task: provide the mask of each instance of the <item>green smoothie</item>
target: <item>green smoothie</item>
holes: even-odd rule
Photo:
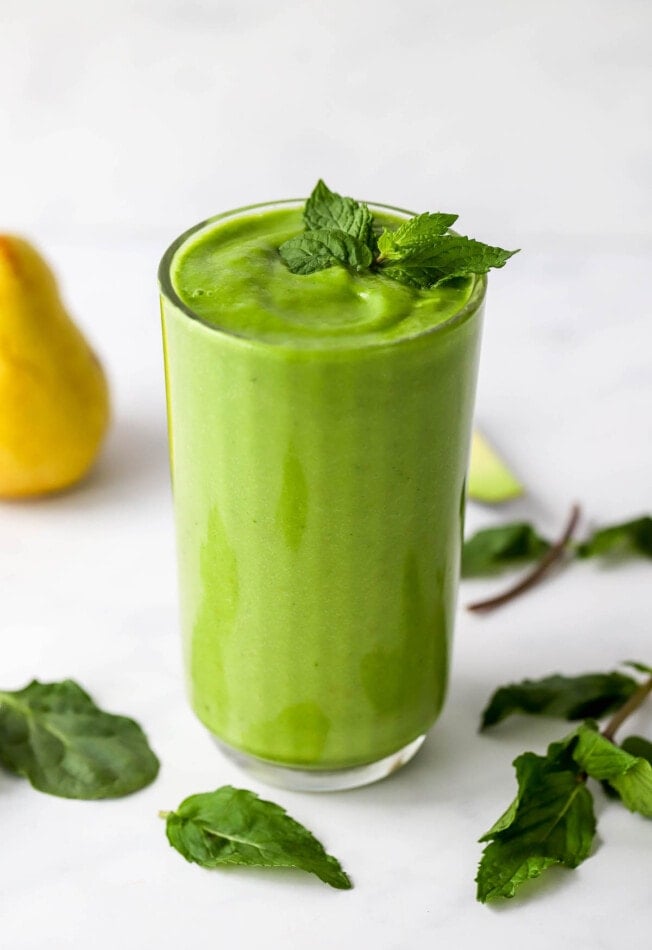
[[[160,268],[172,470],[178,541],[182,619],[190,696],[197,717],[228,747],[269,762],[305,770],[343,769],[373,763],[397,752],[424,735],[438,715],[445,697],[462,533],[466,474],[486,277],[473,277],[423,292],[372,273],[357,274],[340,265],[308,275],[291,274],[278,256],[279,244],[302,230],[302,202],[257,207],[213,219],[185,234],[169,250]],[[399,225],[402,214],[375,206],[375,219],[386,226]]]

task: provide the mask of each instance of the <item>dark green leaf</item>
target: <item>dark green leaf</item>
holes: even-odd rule
[[[337,263],[350,266],[357,270],[368,268],[372,260],[372,254],[368,247],[357,239],[339,230],[322,229],[304,232],[290,239],[280,246],[279,251],[282,259],[293,274],[308,274],[331,267]]]
[[[188,860],[207,868],[230,865],[297,868],[314,874],[327,884],[340,889],[350,889],[352,884],[338,861],[326,853],[323,847],[306,828],[288,816],[284,809],[273,803],[261,799],[250,791],[225,786],[212,792],[193,795],[185,799],[176,811],[166,815],[166,829],[170,844]]]
[[[588,540],[577,547],[577,557],[586,558],[597,556],[605,556],[622,557],[635,556],[652,557],[652,517],[646,516],[623,523],[606,527],[595,532]]]
[[[572,721],[585,718],[598,718],[620,707],[639,686],[635,679],[617,672],[609,673],[593,673],[572,677],[553,675],[537,680],[527,680],[499,688],[492,696],[482,716],[482,729],[491,726],[516,713],[551,716]]]
[[[124,796],[152,783],[158,772],[159,763],[139,725],[131,719],[102,711],[79,685],[70,680],[54,683],[32,682],[24,689],[13,692],[0,692],[0,762],[7,768],[27,778],[36,789],[57,796],[81,799],[98,799]]]
[[[598,732],[594,724],[585,723],[578,731],[578,740],[573,752],[573,757],[580,767],[591,777],[608,783],[615,788],[626,807],[647,817],[652,817],[652,766],[646,758],[636,756],[616,745]]]
[[[538,560],[550,547],[549,542],[540,536],[530,524],[523,522],[518,522],[480,530],[464,543],[462,555],[462,577],[482,576],[496,573],[507,568],[527,562]]]
[[[409,245],[394,253],[391,263],[381,268],[383,274],[401,282],[424,289],[434,287],[448,279],[486,273],[489,269],[503,267],[507,260],[517,252],[490,246],[466,237],[449,234],[419,244]]]
[[[537,877],[548,867],[559,864],[573,869],[589,856],[596,827],[592,798],[571,755],[575,737],[571,736],[561,742],[551,744],[545,757],[528,752],[518,757],[514,762],[518,785],[517,797],[507,811],[480,841],[491,841],[484,850],[477,876],[477,898],[482,902],[513,897],[518,887],[526,881]]]
[[[314,231],[327,229],[342,231],[368,246],[370,242],[372,223],[372,215],[366,204],[354,200],[331,191],[322,180],[319,180],[306,203],[304,211],[304,220],[307,231]]]
[[[383,257],[389,260],[401,259],[407,249],[423,247],[445,234],[458,218],[457,214],[437,213],[424,213],[415,216],[404,223],[394,230],[385,229],[378,239],[378,248]]]

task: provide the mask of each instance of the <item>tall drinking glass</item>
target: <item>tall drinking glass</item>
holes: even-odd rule
[[[470,279],[461,306],[441,320],[442,294],[418,294],[418,324],[392,322],[392,305],[371,308],[368,325],[347,331],[347,305],[328,313],[332,326],[314,331],[304,290],[312,278],[287,273],[289,319],[284,332],[258,329],[273,321],[263,278],[244,320],[237,295],[214,300],[211,320],[194,301],[214,292],[210,287],[186,293],[179,283],[179,262],[207,241],[223,237],[237,247],[238,226],[288,212],[299,223],[303,202],[283,202],[229,212],[196,226],[173,243],[162,259],[160,277],[172,477],[176,520],[182,626],[189,694],[194,711],[228,755],[263,779],[292,789],[340,789],[368,783],[389,774],[413,756],[441,710],[446,690],[460,558],[467,468],[486,277]],[[399,222],[407,213],[372,204],[378,218]],[[333,268],[321,281],[346,280]],[[360,290],[360,306],[372,306]]]

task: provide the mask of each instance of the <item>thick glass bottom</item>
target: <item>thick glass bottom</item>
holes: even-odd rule
[[[252,775],[261,782],[293,791],[323,792],[347,790],[370,784],[385,778],[401,768],[415,756],[425,739],[425,735],[421,735],[399,750],[377,761],[359,766],[328,770],[309,770],[282,765],[250,755],[234,748],[213,737],[224,755],[245,771]]]

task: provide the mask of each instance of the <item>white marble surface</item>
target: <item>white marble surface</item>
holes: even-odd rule
[[[186,707],[181,678],[161,364],[154,273],[162,248],[180,229],[220,207],[305,191],[321,173],[336,187],[417,208],[439,204],[461,211],[470,231],[525,251],[491,281],[477,419],[511,459],[532,492],[503,513],[470,508],[469,527],[523,514],[556,531],[573,499],[582,501],[588,523],[650,511],[652,340],[648,285],[651,242],[649,97],[651,86],[647,47],[652,11],[648,3],[351,3],[173,2],[56,3],[0,0],[0,230],[17,229],[40,241],[60,272],[67,300],[105,360],[114,394],[114,424],[102,460],[87,484],[58,499],[0,506],[1,685],[17,688],[30,678],[76,677],[107,707],[140,719],[164,763],[158,782],[138,795],[117,802],[77,803],[46,797],[0,772],[0,944],[17,950],[199,946],[398,949],[440,946],[621,948],[649,923],[651,825],[598,798],[599,834],[595,855],[576,872],[551,873],[523,898],[492,910],[475,903],[473,879],[481,847],[475,842],[513,795],[512,758],[526,747],[540,749],[565,728],[553,722],[506,724],[492,736],[477,736],[478,715],[489,693],[499,682],[547,672],[610,668],[623,658],[652,659],[649,565],[638,563],[615,569],[580,564],[491,618],[474,618],[460,609],[450,698],[444,714],[414,764],[384,783],[354,792],[317,797],[264,789],[240,775],[217,753]],[[185,863],[167,845],[157,811],[226,781],[247,785],[277,800],[313,829],[353,876],[356,889],[343,894],[290,872],[206,872]],[[461,603],[494,586],[478,582],[462,587]],[[652,732],[652,712],[639,714],[637,728]]]

